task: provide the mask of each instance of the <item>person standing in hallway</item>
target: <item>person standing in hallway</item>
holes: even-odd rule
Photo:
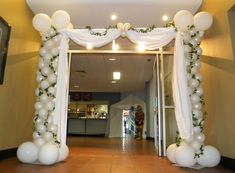
[[[143,128],[144,120],[144,113],[141,106],[139,105],[138,104],[137,109],[135,114],[135,118],[136,132],[136,139],[142,139]]]

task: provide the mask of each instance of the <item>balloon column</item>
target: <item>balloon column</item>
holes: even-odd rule
[[[189,11],[183,10],[177,13],[174,18],[174,22],[177,30],[181,33],[183,40],[185,57],[186,67],[188,78],[188,90],[191,100],[192,109],[193,131],[193,135],[192,139],[180,139],[178,144],[171,144],[167,149],[167,157],[172,163],[176,163],[184,167],[193,167],[196,163],[206,167],[213,167],[217,165],[220,161],[220,154],[218,150],[214,147],[209,145],[205,146],[204,145],[205,136],[203,132],[203,127],[205,116],[205,110],[203,109],[204,101],[203,90],[201,84],[202,77],[199,71],[201,65],[200,58],[201,53],[202,55],[202,50],[200,47],[200,42],[205,30],[206,30],[211,26],[213,21],[212,17],[209,13],[205,12],[200,12],[193,16]]]
[[[54,120],[55,100],[56,90],[57,74],[57,70],[59,51],[59,47],[61,36],[58,31],[63,30],[61,29],[71,28],[72,24],[70,22],[70,16],[64,11],[59,10],[54,13],[51,18],[45,14],[40,13],[34,16],[32,23],[35,29],[39,31],[42,37],[42,45],[39,52],[40,58],[38,66],[37,77],[38,87],[35,92],[37,99],[35,106],[34,130],[33,135],[33,142],[25,142],[19,146],[17,152],[17,156],[20,161],[24,163],[37,163],[41,164],[50,165],[64,160],[68,157],[69,150],[66,144],[61,144],[59,139],[57,135],[58,131],[58,124],[55,124]]]

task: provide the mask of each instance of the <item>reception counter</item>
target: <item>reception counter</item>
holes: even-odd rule
[[[68,121],[68,134],[79,135],[104,135],[106,130],[107,120],[108,119],[90,118],[69,118]]]

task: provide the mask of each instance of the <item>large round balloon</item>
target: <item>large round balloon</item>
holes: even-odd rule
[[[194,17],[194,21],[195,29],[199,31],[203,31],[209,29],[213,22],[213,19],[210,13],[206,12],[201,12],[197,13]]]
[[[177,148],[178,148],[176,144],[170,144],[172,145],[168,146],[167,151],[167,157],[172,163],[176,163],[175,158],[175,152]]]
[[[48,31],[51,26],[51,20],[49,16],[45,14],[41,13],[40,13],[36,15],[35,15],[32,21],[32,23],[35,29],[39,31],[40,32],[44,32]]]
[[[220,159],[220,154],[218,150],[215,147],[208,145],[203,148],[203,155],[200,156],[197,160],[198,164],[199,164],[206,167],[214,167],[218,165],[220,161],[221,157]]]
[[[32,142],[25,142],[23,143],[18,147],[17,152],[17,157],[21,162],[26,163],[32,163],[36,161],[37,159],[38,153],[38,149],[36,145]]]
[[[67,145],[62,145],[59,149],[59,155],[58,162],[63,161],[68,157],[69,153],[69,149]]]
[[[184,31],[188,29],[188,26],[192,26],[193,24],[193,15],[191,14],[192,13],[186,10],[182,10],[178,12],[177,12],[175,16],[174,17],[174,22],[177,29],[181,31]]]
[[[66,29],[70,22],[70,18],[69,14],[65,11],[61,10],[59,10],[54,13],[53,14],[51,18],[52,22],[52,25],[57,29]]]
[[[189,146],[185,145],[178,147],[175,153],[175,159],[176,163],[184,167],[189,167],[193,166],[196,162],[196,159],[194,159],[195,154],[193,149]]]
[[[57,145],[53,143],[46,143],[46,144],[42,146],[39,150],[38,157],[39,161],[43,164],[48,165],[54,164],[58,159],[59,153],[59,149]]]

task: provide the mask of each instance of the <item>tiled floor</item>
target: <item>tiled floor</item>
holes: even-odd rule
[[[199,170],[195,170],[183,168],[172,166],[166,158],[161,158],[157,156],[154,150],[154,145],[153,141],[140,140],[126,139],[114,138],[116,139],[100,138],[76,137],[70,137],[68,140],[68,144],[70,148],[70,154],[68,158],[65,162],[59,163],[52,166],[44,166],[36,165],[22,164],[15,158],[8,159],[0,162],[0,173],[69,173],[232,173],[232,171],[219,167],[209,169],[207,168]]]

